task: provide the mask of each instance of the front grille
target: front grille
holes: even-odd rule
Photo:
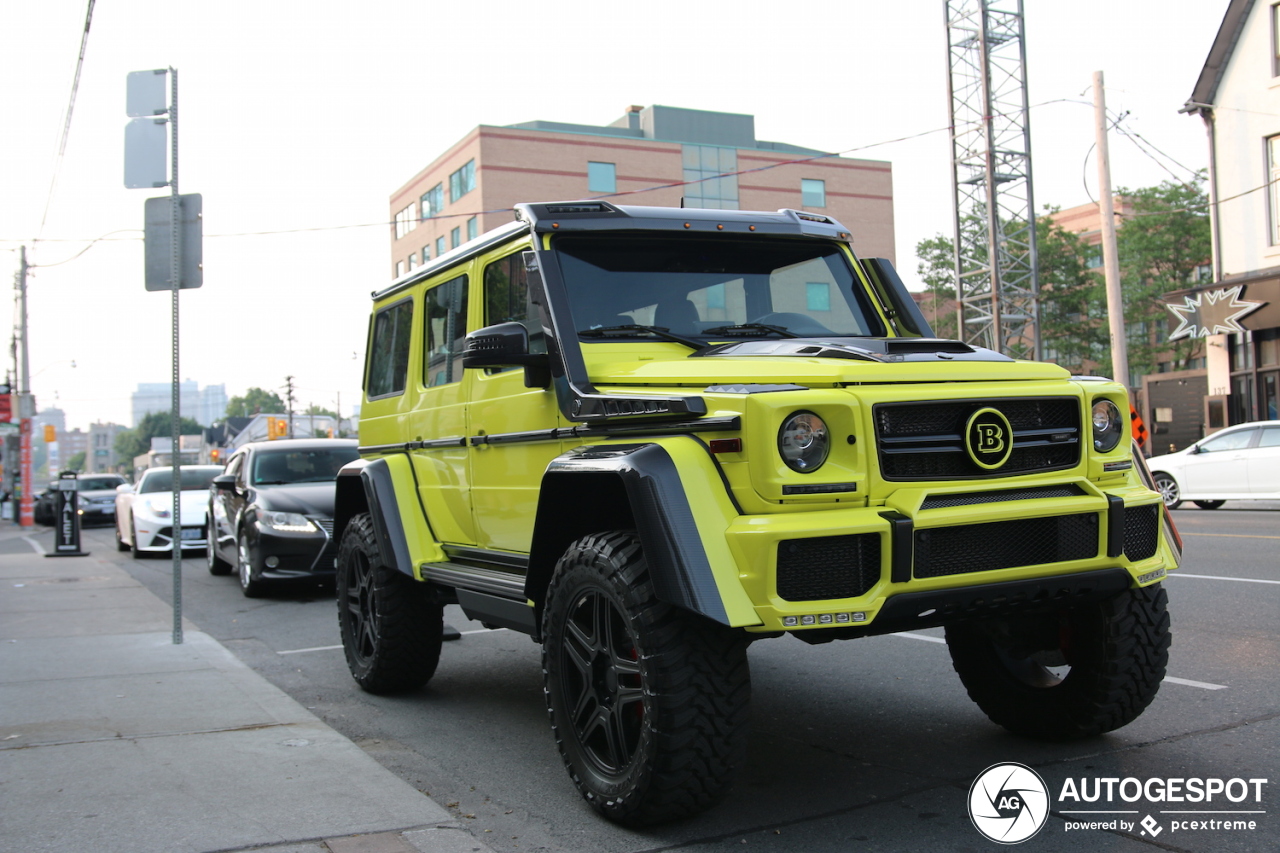
[[[880,579],[881,547],[879,533],[862,534],[785,540],[778,543],[776,581],[778,596],[789,601],[805,601],[856,597],[865,594]]]
[[[933,509],[1030,499],[1039,499],[1082,496],[1086,493],[1073,483],[1061,486],[1009,489],[977,493],[973,493],[931,496],[922,503],[921,510]]]
[[[1096,557],[1099,545],[1098,514],[1086,513],[1069,515],[917,530],[915,534],[914,577],[924,578],[1070,561]]]
[[[1124,518],[1124,554],[1131,561],[1135,562],[1147,559],[1155,554],[1158,546],[1159,506],[1155,504],[1144,506],[1126,508]]]
[[[333,537],[334,525],[333,519],[327,518],[313,518],[309,519],[324,531],[326,538],[325,544],[320,553],[312,565],[312,570],[322,570],[327,571],[335,568],[338,546]]]
[[[1076,465],[1080,458],[1080,402],[1073,397],[883,403],[873,407],[878,456],[882,475],[886,480],[907,481],[992,478],[1065,469]],[[1009,421],[1014,433],[1012,452],[1004,465],[994,471],[981,468],[970,458],[965,446],[965,427],[973,412],[988,407],[999,410]]]

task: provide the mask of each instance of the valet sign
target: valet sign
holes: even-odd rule
[[[1067,777],[1054,796],[1039,773],[1020,763],[1001,763],[988,768],[973,781],[968,798],[969,816],[978,832],[992,842],[1007,845],[1019,844],[1034,837],[1045,827],[1052,812],[1064,832],[1111,832],[1152,839],[1167,833],[1166,839],[1190,833],[1199,837],[1258,832],[1267,812],[1264,801],[1269,780],[1261,778],[1149,777]]]

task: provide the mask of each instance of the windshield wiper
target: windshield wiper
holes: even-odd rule
[[[616,326],[597,327],[578,331],[579,335],[585,337],[599,337],[619,335],[637,335],[644,334],[656,336],[660,338],[685,345],[697,351],[704,349],[706,345],[698,341],[672,333],[665,327],[632,324],[614,325]]]
[[[703,334],[712,335],[721,335],[735,337],[741,337],[776,334],[789,338],[796,338],[801,336],[791,332],[784,327],[775,325],[758,323],[745,323],[741,324],[720,326],[704,330]]]

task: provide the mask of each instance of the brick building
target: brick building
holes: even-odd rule
[[[845,158],[791,144],[757,140],[753,116],[660,106],[630,107],[620,120],[606,126],[578,125],[538,120],[504,127],[479,125],[391,195],[392,245],[391,273],[396,276],[512,219],[511,208],[518,202],[606,197],[619,204],[695,207],[722,209],[803,209],[830,215],[851,230],[860,256],[895,259],[891,164],[881,161]]]

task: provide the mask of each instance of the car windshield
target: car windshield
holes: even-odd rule
[[[554,242],[571,304],[574,327],[589,342],[610,338],[609,327],[632,325],[663,327],[676,334],[714,340],[789,334],[793,336],[877,336],[886,333],[837,243],[773,238],[740,239],[671,235],[564,235]]]
[[[80,478],[77,483],[77,491],[91,491],[112,490],[125,482],[123,478],[118,476],[114,477],[100,477]]]
[[[222,468],[211,466],[181,467],[181,491],[208,489],[213,478],[222,472]],[[171,492],[173,488],[173,480],[172,469],[146,471],[139,485],[138,493]]]
[[[358,449],[353,446],[294,450],[268,450],[257,453],[254,458],[250,483],[254,485],[269,485],[333,481],[341,467],[359,458]]]

